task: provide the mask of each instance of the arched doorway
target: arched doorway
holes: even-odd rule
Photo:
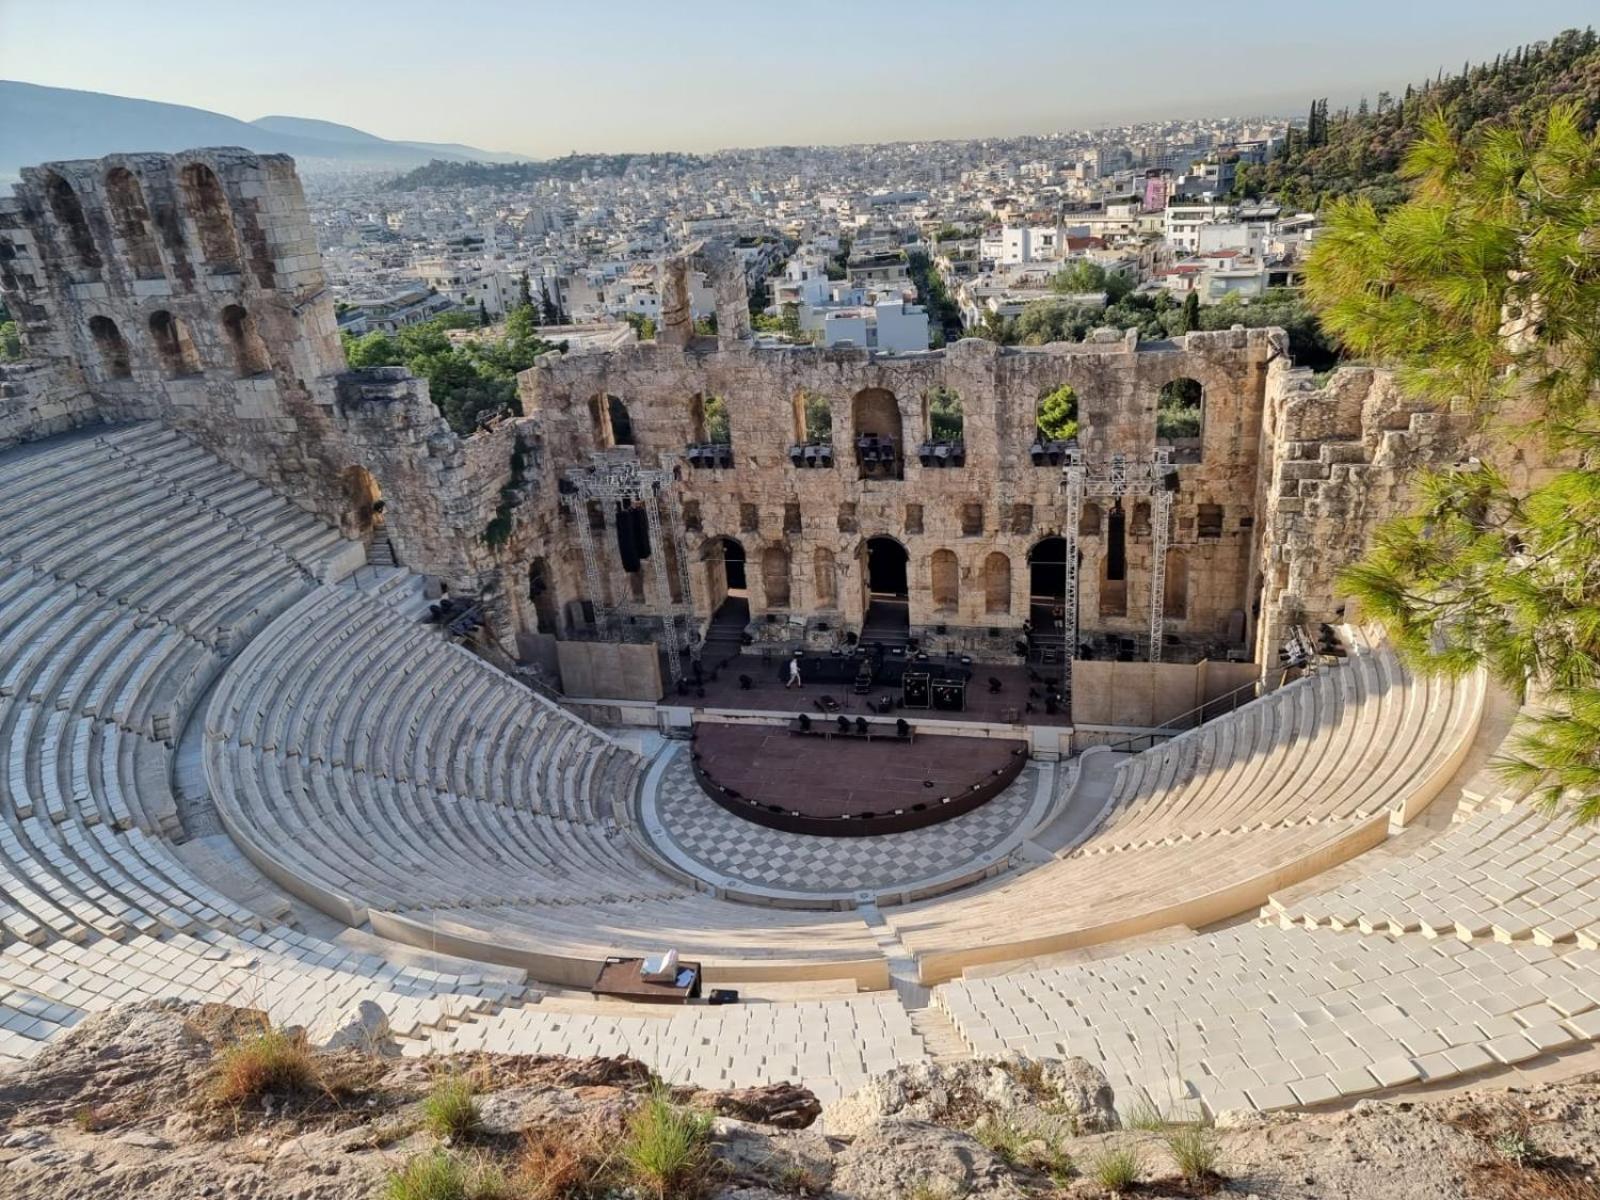
[[[712,670],[738,655],[750,617],[747,583],[747,564],[745,550],[741,542],[731,537],[711,537],[704,544],[700,555],[705,567],[707,605],[713,617],[707,627],[702,655],[704,669]]]
[[[545,558],[537,558],[529,566],[529,599],[533,602],[537,633],[552,635],[558,633],[558,605],[548,563]]]
[[[1029,578],[1030,620],[1036,633],[1059,633],[1064,629],[1066,588],[1067,542],[1063,536],[1049,536],[1035,543],[1028,555]]]
[[[904,645],[908,638],[909,622],[908,552],[900,542],[886,535],[868,538],[863,547],[865,599],[862,641],[866,643],[880,642],[889,647]]]
[[[746,560],[744,548],[738,540],[730,537],[725,537],[721,540],[725,569],[727,591],[747,594]]]

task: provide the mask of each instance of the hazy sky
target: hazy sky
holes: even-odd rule
[[[965,137],[1037,132],[1165,116],[1301,113],[1312,95],[1330,95],[1336,105],[1507,49],[1595,19],[1596,0],[1337,0],[1333,3],[1067,0],[916,1],[612,0],[608,3],[487,0],[0,0],[0,77],[189,104],[249,119],[273,113],[335,120],[392,138],[460,142],[528,154]]]

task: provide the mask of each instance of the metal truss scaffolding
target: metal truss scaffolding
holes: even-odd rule
[[[1164,602],[1166,557],[1169,544],[1173,494],[1168,482],[1174,473],[1170,448],[1157,448],[1147,462],[1131,462],[1126,454],[1113,454],[1102,459],[1092,459],[1080,449],[1066,450],[1063,469],[1066,517],[1063,689],[1070,689],[1072,664],[1078,646],[1079,600],[1078,536],[1084,497],[1121,498],[1127,496],[1151,498],[1152,557],[1149,610],[1150,662],[1160,662],[1164,632]]]
[[[606,606],[602,562],[590,522],[589,503],[600,504],[608,536],[614,533],[616,504],[641,504],[645,509],[651,548],[652,605],[662,618],[662,637],[673,687],[683,679],[682,652],[693,637],[689,625],[690,580],[681,509],[673,487],[676,477],[671,460],[665,455],[661,468],[643,468],[631,450],[594,453],[589,466],[566,471],[561,503],[575,518],[589,596],[600,635],[612,641],[621,639],[621,626],[611,606]],[[674,603],[666,558],[669,542],[677,564],[681,602]],[[661,513],[664,504],[667,510],[665,522]]]

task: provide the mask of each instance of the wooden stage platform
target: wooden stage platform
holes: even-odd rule
[[[924,735],[911,742],[794,735],[785,726],[703,723],[696,724],[692,751],[696,775],[709,796],[729,811],[770,827],[837,837],[893,832],[930,825],[971,810],[1004,790],[1026,763],[1026,742],[1003,739]],[[892,717],[882,727],[892,730]]]

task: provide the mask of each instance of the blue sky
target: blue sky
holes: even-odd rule
[[[0,77],[201,106],[246,119],[278,113],[340,121],[387,137],[451,141],[531,154],[1009,135],[1167,116],[1301,112],[1314,94],[1340,103],[1412,80],[1595,20],[1596,0],[1507,4],[1500,0],[1341,0],[1337,3],[1060,0],[807,2],[624,0],[582,3],[387,0],[358,4],[318,0],[0,0]]]

